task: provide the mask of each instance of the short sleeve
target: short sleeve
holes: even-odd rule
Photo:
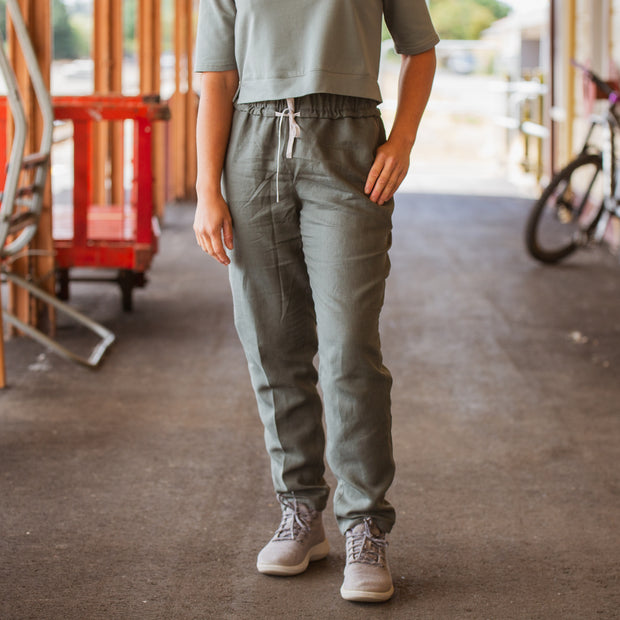
[[[393,39],[397,53],[407,55],[414,55],[422,53],[432,48],[439,42],[439,38],[433,26],[425,0],[383,0],[384,15],[388,29]]]
[[[195,72],[216,71],[225,71],[237,68],[235,54],[235,39],[234,35],[236,14],[235,0],[200,0],[195,53]]]

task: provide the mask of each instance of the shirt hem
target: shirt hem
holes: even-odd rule
[[[433,49],[440,41],[439,35],[435,35],[415,45],[399,45],[395,43],[395,49],[398,54],[407,55],[417,55]]]
[[[237,69],[237,65],[236,62],[232,63],[223,63],[205,62],[201,62],[196,64],[194,68],[194,73],[212,72],[210,71],[216,72],[227,71]]]
[[[264,80],[241,79],[237,101],[239,103],[252,103],[271,100],[277,100],[317,93],[326,93],[364,98],[373,100],[379,103],[382,101],[380,90],[376,80],[370,76],[349,74],[333,73],[322,71],[316,71],[305,74]]]

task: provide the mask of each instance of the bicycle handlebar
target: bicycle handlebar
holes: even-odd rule
[[[615,90],[606,82],[587,67],[578,62],[574,59],[571,59],[571,64],[585,73],[588,78],[603,92],[607,95],[610,104],[614,105],[620,101],[620,94]]]

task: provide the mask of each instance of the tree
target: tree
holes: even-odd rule
[[[53,0],[52,5],[53,43],[54,59],[74,59],[79,57],[78,44],[78,38],[75,31],[70,22],[68,12],[62,0]]]
[[[507,15],[510,11],[510,7],[497,0],[430,0],[429,8],[436,28],[440,36],[445,39],[478,39],[483,31],[499,18]]]
[[[125,52],[135,52],[137,28],[136,24],[138,8],[136,0],[123,0],[123,30],[124,48]]]
[[[503,2],[496,0],[477,0],[477,3],[485,7],[490,9],[496,19],[500,19],[505,17],[512,11],[511,7],[507,5]]]
[[[79,57],[78,48],[78,39],[74,30],[69,20],[69,16],[66,8],[62,0],[52,0],[52,16],[53,36],[54,58],[72,59]],[[6,38],[6,17],[7,9],[5,0],[0,0],[0,28],[3,38]]]

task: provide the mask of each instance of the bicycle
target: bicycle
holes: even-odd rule
[[[620,189],[615,140],[620,131],[620,93],[589,69],[573,61],[574,65],[584,72],[586,76],[608,100],[608,109],[605,117],[593,117],[582,150],[573,160],[555,175],[531,209],[525,231],[526,246],[532,257],[544,263],[557,263],[579,249],[590,245],[603,244],[611,221],[616,219],[620,224]],[[592,143],[592,136],[598,127],[603,129],[604,137],[602,149]]]

